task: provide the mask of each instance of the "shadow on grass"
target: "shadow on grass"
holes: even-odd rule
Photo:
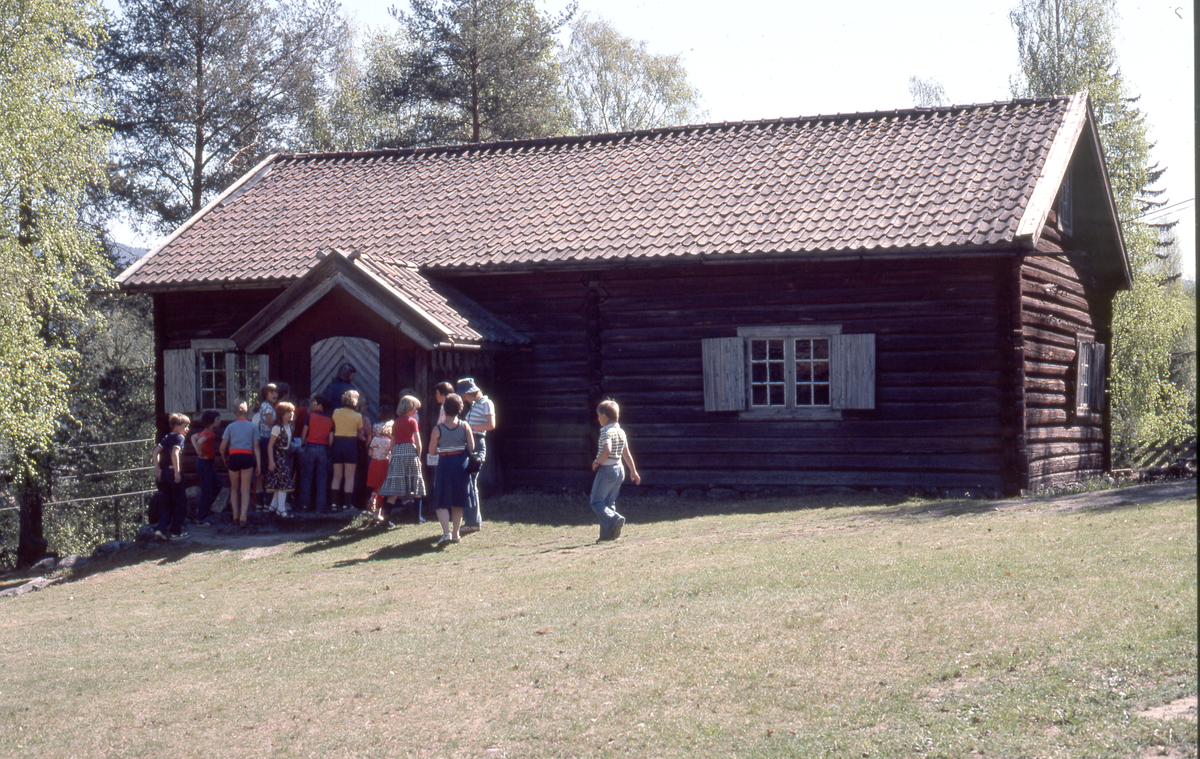
[[[350,559],[337,562],[332,566],[338,568],[346,568],[377,561],[388,561],[400,559],[408,559],[427,554],[442,552],[444,549],[438,546],[439,535],[431,535],[420,538],[416,538],[403,543],[386,546],[379,549],[362,558]]]
[[[636,495],[619,499],[615,508],[632,523],[658,523],[734,514],[756,514],[766,516],[813,509],[826,509],[843,507],[888,506],[909,500],[906,496],[873,492],[837,491],[790,497],[778,496],[758,498],[691,498]],[[589,504],[587,493],[558,493],[508,494],[484,500],[482,507],[485,521],[557,527],[574,527],[596,525],[597,520]]]

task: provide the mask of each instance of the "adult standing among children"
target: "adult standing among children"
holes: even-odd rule
[[[344,362],[339,367],[335,375],[335,379],[329,384],[325,390],[324,395],[330,399],[334,404],[340,404],[343,394],[349,390],[357,390],[353,383],[356,376],[356,369],[352,363]]]
[[[482,463],[486,461],[487,451],[487,432],[496,429],[496,413],[494,404],[480,389],[471,377],[458,380],[457,394],[463,399],[466,409],[463,415],[473,434],[474,452]],[[469,506],[464,516],[463,534],[478,532],[482,524],[482,520],[478,482],[480,471],[469,475]]]
[[[443,533],[437,545],[441,547],[459,541],[461,533],[460,528],[463,512],[469,505],[467,462],[474,445],[472,431],[468,424],[458,418],[462,408],[462,400],[457,394],[450,394],[445,399],[444,406],[446,417],[445,421],[435,426],[430,442],[430,451],[437,454],[439,463],[436,468],[434,504]]]

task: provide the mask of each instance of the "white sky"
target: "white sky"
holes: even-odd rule
[[[719,3],[712,0],[579,0],[580,10],[607,18],[623,35],[646,42],[654,53],[682,53],[691,81],[701,93],[707,121],[738,121],[912,107],[907,80],[913,75],[941,83],[953,104],[1009,100],[1009,79],[1017,70],[1016,38],[1007,15],[1018,0],[923,0],[917,4],[885,0],[739,0]],[[1169,168],[1159,184],[1172,204],[1182,203],[1169,217],[1177,219],[1187,278],[1195,278],[1193,4],[1181,2],[1119,0],[1118,59],[1131,93],[1143,95],[1139,105],[1146,112],[1156,146],[1152,157]],[[395,23],[386,11],[391,4],[406,6],[405,0],[342,0],[344,6],[362,25],[389,26]],[[544,9],[557,13],[568,0],[537,0]]]

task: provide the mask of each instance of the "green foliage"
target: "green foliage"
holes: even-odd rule
[[[423,123],[421,140],[426,143],[465,142],[535,138],[562,133],[564,129],[554,37],[574,13],[574,4],[558,17],[540,13],[532,0],[410,0],[411,12],[405,13],[393,7],[391,12],[416,47],[405,76],[390,86],[396,102],[419,105]]]
[[[332,85],[327,96],[305,115],[303,142],[305,149],[322,151],[366,150],[388,147],[402,147],[423,144],[430,140],[423,128],[430,121],[421,114],[421,105],[409,97],[402,84],[411,80],[414,46],[404,30],[370,29],[365,33],[361,51],[355,48],[353,36],[347,35],[339,52]]]
[[[646,44],[623,36],[606,20],[589,18],[586,14],[573,22],[570,43],[563,55],[564,84],[572,131],[579,134],[630,131],[688,123],[699,115],[699,93],[689,82],[680,55],[660,55],[649,52]]]
[[[105,50],[103,65],[117,111],[113,120],[117,135],[113,186],[136,216],[159,231],[170,230],[204,207],[213,197],[269,153],[297,143],[302,115],[315,106],[326,87],[326,75],[332,72],[343,29],[336,0],[296,0],[280,3],[251,0],[121,0],[121,17],[112,25],[112,42]]]
[[[1153,187],[1164,171],[1151,163],[1146,117],[1135,105],[1137,98],[1129,96],[1116,59],[1114,39],[1117,19],[1115,0],[1024,0],[1009,15],[1017,34],[1021,60],[1019,72],[1011,84],[1014,97],[1043,96],[1087,90],[1095,114],[1134,281],[1131,291],[1119,293],[1114,301],[1111,396],[1115,445],[1118,451],[1165,439],[1195,435],[1195,375],[1173,370],[1173,355],[1185,352],[1189,337],[1194,346],[1195,303],[1178,287],[1165,287],[1177,274],[1177,261],[1164,252],[1163,229],[1138,220],[1149,210],[1163,205]]]
[[[103,111],[91,79],[93,50],[102,41],[98,4],[81,0],[0,0],[0,273],[0,439],[11,458],[9,470],[32,467],[31,451],[48,446],[60,422],[69,412],[71,379],[79,364],[77,344],[83,329],[95,318],[86,297],[93,286],[108,284],[107,263],[96,240],[77,218],[89,183],[102,176],[108,132],[95,126]]]

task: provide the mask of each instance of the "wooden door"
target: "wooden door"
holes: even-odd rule
[[[370,405],[370,416],[375,419],[379,414],[380,391],[380,344],[363,338],[345,337],[338,336],[325,339],[313,344],[311,351],[311,388],[314,393],[323,392],[334,379],[342,363],[349,362],[357,369],[353,385],[366,399]],[[335,407],[340,406],[340,398],[331,400]]]

